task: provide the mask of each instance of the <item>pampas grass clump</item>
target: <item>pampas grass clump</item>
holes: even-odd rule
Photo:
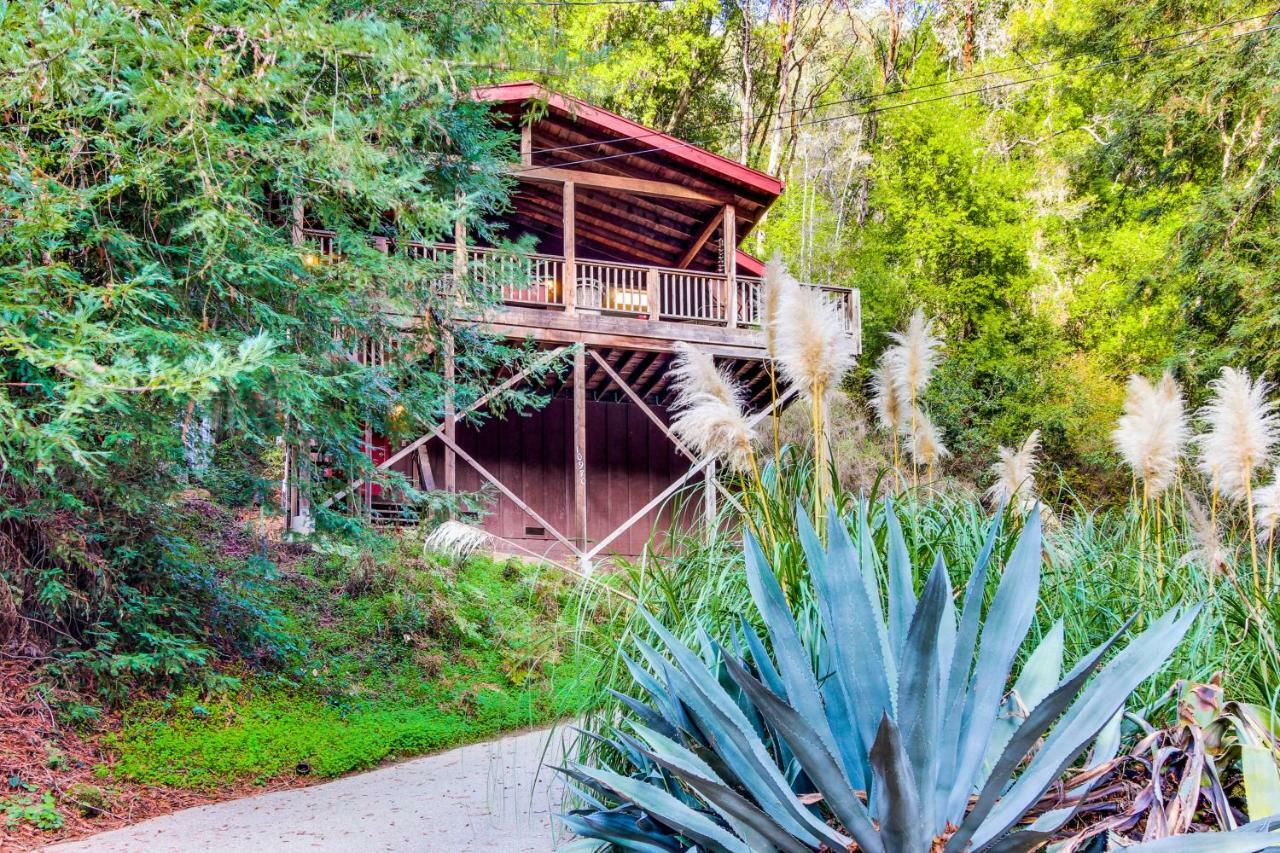
[[[1129,379],[1123,413],[1112,435],[1115,446],[1126,464],[1142,482],[1144,499],[1158,498],[1174,481],[1189,432],[1180,389],[1170,373],[1166,372],[1156,387],[1142,376],[1132,375]]]
[[[1037,500],[1036,493],[1035,474],[1038,463],[1036,456],[1039,446],[1039,429],[1032,431],[1018,450],[1003,446],[998,448],[998,459],[989,469],[996,479],[986,492],[986,497],[993,506],[1007,504],[1020,514],[1024,514],[1034,506]]]

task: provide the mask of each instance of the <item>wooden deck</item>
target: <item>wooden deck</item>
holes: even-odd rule
[[[676,342],[694,343],[717,355],[762,357],[765,345],[761,322],[763,280],[758,277],[584,259],[545,254],[514,254],[486,248],[467,247],[465,268],[459,264],[455,245],[407,242],[401,247],[383,243],[387,251],[402,250],[441,269],[443,275],[462,273],[492,288],[501,306],[482,312],[463,311],[457,319],[481,323],[496,333],[551,343],[581,343],[598,346],[670,351]],[[851,289],[805,285],[818,288],[836,305],[859,352],[861,339],[859,291]],[[334,254],[333,233],[309,228],[304,234],[322,254]],[[565,285],[568,281],[577,281],[572,294]]]

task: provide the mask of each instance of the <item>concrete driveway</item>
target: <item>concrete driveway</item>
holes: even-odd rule
[[[47,849],[59,851],[178,853],[265,853],[269,851],[310,851],[343,852],[500,850],[515,853],[547,853],[565,833],[551,818],[564,789],[560,777],[540,764],[559,764],[570,732],[542,729],[404,762],[311,787],[265,794],[181,811],[118,830]]]

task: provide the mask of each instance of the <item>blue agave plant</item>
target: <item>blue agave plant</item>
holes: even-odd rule
[[[629,729],[590,735],[611,744],[634,765],[630,773],[576,764],[564,768],[588,806],[562,816],[582,851],[612,848],[646,851],[775,851],[856,850],[889,853],[1032,850],[1045,844],[1075,813],[1068,805],[1027,821],[1024,817],[1092,744],[1089,765],[1111,760],[1119,746],[1121,712],[1130,693],[1159,668],[1189,628],[1198,608],[1166,612],[1111,656],[1132,620],[1062,675],[1062,625],[1049,632],[1027,660],[1009,694],[1013,665],[1031,625],[1040,582],[1041,521],[1032,511],[1001,576],[985,619],[980,615],[1000,519],[993,520],[956,612],[947,570],[939,557],[917,599],[905,540],[893,511],[886,512],[888,544],[882,590],[864,503],[857,510],[858,545],[842,520],[831,513],[825,548],[803,512],[799,514],[800,538],[808,563],[812,602],[798,623],[759,545],[748,537],[745,564],[753,598],[767,629],[768,644],[744,621],[730,651],[703,633],[696,652],[650,618],[665,653],[639,640],[636,645],[646,665],[625,659],[644,700],[617,694],[630,712]],[[1161,849],[1252,851],[1280,842],[1271,823],[1258,823],[1232,835],[1184,836],[1149,845]],[[1009,713],[1014,698],[1026,713]]]

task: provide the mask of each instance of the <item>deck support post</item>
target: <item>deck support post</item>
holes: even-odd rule
[[[573,451],[574,479],[574,518],[580,554],[587,554],[589,540],[587,511],[586,472],[586,358],[585,347],[580,347],[574,352],[573,375]],[[583,557],[582,571],[589,572],[591,568],[588,558]]]
[[[452,331],[446,330],[444,334],[444,361],[445,392],[443,433],[451,442],[456,441],[456,415],[454,393],[454,385],[456,377],[454,343]],[[447,441],[444,453],[444,483],[445,491],[451,494],[456,493],[456,472],[457,464],[455,452]]]
[[[736,328],[738,324],[738,308],[739,290],[737,280],[736,258],[737,244],[736,221],[736,211],[733,205],[725,205],[722,216],[723,228],[723,250],[727,292],[726,307],[726,324],[728,328]]]
[[[576,239],[575,227],[576,209],[575,183],[571,181],[565,181],[562,186],[562,223],[564,267],[562,288],[565,313],[570,316],[576,313],[577,302]]]

